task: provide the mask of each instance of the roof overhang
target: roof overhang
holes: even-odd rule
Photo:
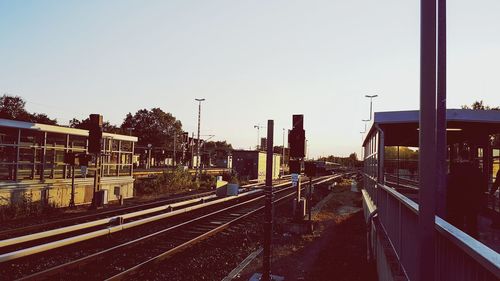
[[[448,109],[446,113],[447,119],[447,143],[454,143],[466,141],[472,142],[478,144],[486,141],[489,135],[500,133],[500,111],[492,110],[477,110],[455,109]],[[364,140],[363,146],[369,137],[376,133],[378,127],[384,131],[384,142],[386,146],[410,146],[417,147],[419,142],[419,111],[376,112],[374,116],[374,121]]]

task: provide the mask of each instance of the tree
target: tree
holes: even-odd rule
[[[58,120],[49,118],[46,114],[42,113],[32,113],[34,114],[30,114],[30,122],[37,123],[47,124],[52,125],[57,125],[57,121]]]
[[[482,100],[480,101],[475,101],[470,107],[466,105],[462,105],[462,109],[482,110],[500,110],[500,106],[495,107],[491,107],[487,105],[484,105],[483,101]],[[492,145],[496,146],[500,144],[500,134],[494,134],[492,137]]]
[[[461,108],[463,109],[480,110],[500,110],[500,106],[495,107],[491,107],[487,105],[484,104],[482,100],[478,101],[475,101],[470,107],[467,105],[462,105]]]
[[[182,133],[182,123],[171,114],[165,112],[159,108],[152,108],[151,110],[143,109],[139,110],[133,115],[130,113],[127,114],[121,126],[122,131],[126,132],[130,130],[132,134],[139,137],[138,142],[138,146],[146,146],[151,143],[153,147],[173,147],[173,138],[175,133],[179,139]]]
[[[88,118],[80,120],[73,118],[73,119],[69,121],[69,125],[71,128],[75,128],[89,130],[91,126],[90,119]],[[103,131],[105,132],[119,134],[124,133],[122,129],[117,126],[112,124],[108,121],[104,121],[103,124]]]
[[[317,160],[324,161],[326,161],[336,163],[344,166],[353,167],[360,166],[362,162],[358,160],[357,159],[357,155],[356,153],[352,153],[347,157],[339,157],[332,155],[331,155],[327,157],[321,157]]]
[[[49,118],[46,114],[42,113],[29,113],[25,108],[26,102],[21,97],[17,96],[11,96],[4,94],[0,99],[0,118],[9,119],[28,122],[48,124],[51,125],[57,125],[57,120]]]
[[[219,150],[220,151],[229,151],[233,150],[232,145],[228,143],[225,141],[208,141],[207,143],[206,141],[203,147],[205,151],[212,152]]]

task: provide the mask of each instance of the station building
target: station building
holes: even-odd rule
[[[264,151],[250,150],[233,150],[232,155],[232,166],[234,171],[241,177],[247,177],[251,180],[254,179],[261,180],[265,180],[266,170],[266,154]],[[281,155],[274,153],[273,156],[273,161],[272,176],[274,180],[279,177],[280,173]]]
[[[19,202],[23,200],[35,201],[42,201],[60,207],[68,206],[70,201],[72,176],[70,166],[64,163],[64,156],[66,152],[83,153],[87,152],[88,130],[3,119],[0,119],[0,205],[6,205]],[[134,145],[137,141],[137,137],[107,133],[103,133],[101,177],[101,189],[107,190],[108,201],[116,200],[120,197],[128,198],[133,196],[133,157]],[[93,196],[94,168],[94,158],[88,164],[87,174],[80,166],[75,166],[75,204],[86,204],[91,202]]]

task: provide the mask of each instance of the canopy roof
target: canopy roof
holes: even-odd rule
[[[88,137],[90,131],[86,130],[66,127],[36,123],[27,122],[0,118],[0,127],[6,127],[13,128],[26,129],[44,132],[67,134]],[[119,140],[130,141],[137,142],[138,138],[134,136],[130,136],[103,132],[103,137],[108,138]]]
[[[489,135],[496,134],[500,134],[500,111],[494,110],[478,110],[456,109],[449,109],[446,111],[447,121],[447,142],[448,144],[466,141],[477,144],[481,144],[487,141]],[[365,137],[364,143],[370,137],[377,132],[377,125],[384,131],[384,142],[386,146],[410,146],[417,147],[419,142],[419,110],[409,111],[376,112],[374,116],[374,121],[368,133]]]

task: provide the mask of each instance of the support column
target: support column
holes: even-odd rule
[[[420,22],[421,26],[420,51],[420,120],[419,143],[419,205],[418,228],[418,260],[419,264],[417,274],[418,276],[416,280],[425,281],[431,281],[435,280],[435,230],[434,226],[435,222],[435,203],[437,179],[436,132],[436,37],[436,0],[421,0],[421,17]]]
[[[446,130],[447,126],[446,109],[446,45],[446,0],[438,0],[438,44],[437,75],[437,122],[436,127],[437,133],[436,144],[438,161],[437,162],[438,178],[437,183],[437,195],[436,214],[442,218],[446,218],[446,211],[447,201],[446,203],[447,185],[446,179],[447,171],[447,135]]]

